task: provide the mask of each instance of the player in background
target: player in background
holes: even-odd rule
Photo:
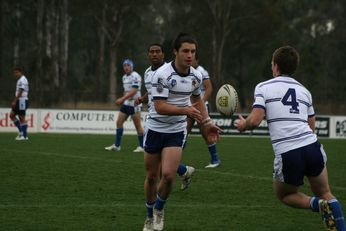
[[[314,212],[320,212],[324,223],[328,230],[346,231],[343,212],[340,204],[330,191],[326,163],[327,157],[322,145],[318,142],[316,134],[314,133],[315,125],[315,114],[312,103],[312,97],[309,91],[292,77],[299,63],[299,54],[293,47],[287,46],[278,48],[273,54],[272,59],[272,71],[274,78],[258,84],[255,89],[255,101],[251,112],[245,120],[240,114],[238,122],[234,123],[239,131],[251,130],[258,126],[265,116],[268,124],[271,140],[275,155],[274,164],[274,189],[279,200],[285,204],[297,208],[310,209]],[[303,184],[304,175],[309,181],[312,192],[316,196],[309,196],[299,191],[299,187]]]
[[[219,137],[220,128],[214,125],[206,112],[204,104],[200,96],[200,87],[202,83],[202,78],[201,74],[191,67],[197,47],[197,42],[193,37],[187,34],[179,34],[174,43],[174,49],[175,59],[159,68],[152,78],[152,88],[151,92],[154,106],[150,107],[144,135],[144,150],[145,148],[144,160],[146,172],[146,178],[144,184],[144,190],[146,199],[147,215],[143,230],[163,230],[164,224],[164,206],[169,196],[172,189],[176,171],[181,160],[183,148],[187,134],[186,125],[186,116],[194,118],[197,122],[202,124],[208,135],[208,140],[215,142]],[[190,95],[194,95],[191,100],[194,105],[190,106]],[[157,179],[161,180],[157,184]]]
[[[202,86],[201,87],[201,97],[205,104],[207,112],[209,113],[209,107],[208,100],[211,95],[212,91],[212,84],[209,77],[209,73],[198,63],[198,56],[196,52],[195,58],[192,65],[194,68],[202,74],[203,82]],[[219,159],[215,142],[211,143],[207,141],[207,134],[206,134],[202,132],[203,130],[199,124],[199,128],[205,141],[208,146],[208,150],[210,154],[211,159],[210,163],[204,168],[213,168],[218,167],[221,163],[220,159]],[[188,132],[189,134],[195,122],[192,118],[188,118],[187,120],[188,124],[187,128]]]
[[[10,114],[10,118],[18,129],[19,133],[17,137],[14,139],[19,140],[28,140],[27,131],[27,127],[28,127],[25,119],[26,111],[28,107],[28,100],[29,84],[27,78],[24,76],[22,68],[17,67],[15,68],[14,69],[14,75],[17,80],[16,86],[15,97],[12,102],[11,105],[12,110],[11,110]]]
[[[135,99],[141,95],[141,77],[138,73],[134,71],[134,65],[133,61],[129,59],[125,59],[123,63],[123,68],[125,73],[122,78],[124,93],[122,97],[118,98],[115,102],[116,104],[121,106],[116,123],[116,127],[115,142],[110,146],[104,148],[109,151],[113,150],[120,151],[121,147],[120,148],[123,132],[123,125],[130,115],[137,131],[139,146],[132,152],[144,152],[143,145],[143,128],[141,124],[141,108],[139,105],[135,106]]]
[[[146,69],[144,76],[145,87],[147,91],[142,97],[138,96],[134,105],[138,105],[141,103],[147,103],[148,112],[153,103],[151,95],[152,81],[152,77],[156,72],[158,68],[165,64],[164,58],[164,54],[162,44],[154,43],[148,46],[148,56],[151,66]],[[191,166],[187,166],[182,163],[180,163],[177,170],[177,174],[182,178],[181,190],[187,189],[191,181],[191,179],[195,171],[195,168]]]

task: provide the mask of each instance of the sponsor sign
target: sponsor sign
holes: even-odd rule
[[[16,132],[18,131],[16,127],[10,118],[10,114],[11,110],[10,108],[0,108],[0,132]],[[26,112],[26,120],[28,127],[29,130],[35,131],[37,130],[37,126],[38,116],[37,110],[33,109],[28,109]]]
[[[331,124],[332,124],[331,128],[331,132],[330,137],[333,138],[346,138],[346,117],[344,116],[336,116],[331,118]]]
[[[328,117],[318,117],[317,115],[316,119],[315,128],[315,133],[320,137],[329,137],[330,135],[330,118]]]
[[[73,133],[110,134],[115,134],[116,122],[119,111],[95,110],[69,110],[47,109],[28,109],[26,117],[29,129],[28,132],[57,133]],[[316,127],[315,132],[319,137],[342,138],[346,138],[346,116],[318,116],[316,119]],[[213,112],[210,116],[216,125],[217,125],[224,130],[223,135],[246,135],[269,136],[268,124],[264,119],[258,127],[252,131],[247,131],[243,133],[239,133],[234,126],[235,121],[239,118],[237,114],[227,118]],[[0,108],[0,132],[16,132],[17,130],[15,126],[9,117],[11,109],[9,108]],[[130,116],[124,124],[124,134],[135,134],[137,133],[132,120]],[[196,123],[192,129],[191,134],[201,134]],[[147,112],[142,112],[141,114],[143,126],[144,125]]]
[[[77,110],[47,110],[43,109],[41,112],[41,120],[39,124],[39,132],[66,133],[79,133],[114,134],[116,129],[116,122],[118,115],[118,111],[99,111]],[[135,134],[137,133],[131,117],[124,123],[124,130],[125,134]],[[142,112],[142,119],[144,120],[145,116]]]
[[[238,119],[238,115],[235,114],[228,118],[224,117],[219,114],[215,114],[211,113],[210,116],[216,125],[217,125],[224,130],[223,135],[248,135],[265,136],[269,136],[269,131],[268,124],[265,119],[260,123],[259,127],[251,131],[248,131],[241,133],[236,129],[234,125],[235,123]],[[318,136],[325,137],[329,137],[330,121],[329,117],[316,117],[316,127],[315,132]],[[196,123],[192,129],[191,135],[192,134],[200,134],[197,124]],[[242,115],[245,119],[248,115]]]
[[[252,131],[248,131],[241,133],[237,130],[234,124],[238,119],[238,115],[233,115],[230,117],[224,117],[219,114],[217,114],[211,113],[210,116],[216,125],[220,127],[224,131],[222,135],[256,135],[262,136],[269,135],[268,125],[266,121],[264,119],[261,123],[258,128],[257,128]],[[200,134],[199,128],[198,127],[196,123],[195,124],[192,129],[191,134]],[[246,115],[244,115],[244,118],[246,118]]]

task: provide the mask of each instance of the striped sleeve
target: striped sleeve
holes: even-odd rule
[[[261,108],[265,109],[265,100],[263,91],[263,87],[259,87],[259,85],[257,85],[254,92],[254,99],[253,108]]]
[[[308,110],[307,108],[308,117],[313,117],[315,114],[312,102],[312,97],[309,91],[309,105]]]

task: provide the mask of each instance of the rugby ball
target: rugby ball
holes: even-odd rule
[[[216,107],[218,111],[221,115],[229,117],[230,116],[237,110],[238,104],[238,95],[234,87],[229,84],[223,84],[225,85],[221,86],[217,93],[216,98]]]

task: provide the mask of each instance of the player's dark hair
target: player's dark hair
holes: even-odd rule
[[[190,35],[191,34],[180,32],[174,41],[173,43],[173,47],[177,52],[183,43],[191,43],[196,45],[196,49],[198,45],[197,41],[194,36]]]
[[[280,72],[280,74],[289,75],[293,75],[297,68],[298,67],[300,58],[299,59],[299,54],[296,49],[290,46],[284,46],[279,48],[274,51],[272,59],[273,63],[277,64],[279,68]]]
[[[163,52],[163,45],[158,43],[153,43],[149,45],[148,48],[148,52],[149,52],[151,47],[153,46],[157,46],[160,47],[162,52]]]
[[[14,71],[18,71],[22,73],[24,73],[24,71],[22,67],[18,66],[17,66],[13,68]]]

